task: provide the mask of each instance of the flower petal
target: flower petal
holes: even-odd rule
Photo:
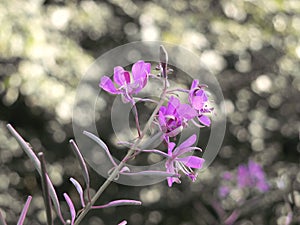
[[[112,81],[109,77],[105,76],[104,75],[101,79],[99,86],[104,90],[112,94],[117,94],[122,93],[116,89]]]
[[[210,126],[211,122],[210,118],[204,115],[200,115],[198,118],[199,122],[206,126]]]
[[[172,142],[169,142],[168,145],[168,155],[172,156],[172,152],[176,144]]]
[[[225,186],[221,186],[219,189],[218,193],[220,197],[224,198],[225,197],[230,193],[230,191],[229,187]]]
[[[191,152],[197,150],[202,151],[202,149],[198,147],[186,147],[188,148],[181,149],[179,153],[180,154],[173,154],[173,157],[177,157],[186,153]]]
[[[195,79],[194,79],[191,86],[191,90],[192,90],[198,87],[199,83],[199,80]]]
[[[169,188],[170,187],[172,187],[172,184],[175,183],[181,183],[180,179],[175,177],[176,178],[172,177],[168,177],[167,180]]]
[[[177,161],[179,161],[183,163],[187,166],[193,168],[199,169],[202,168],[203,165],[205,161],[204,159],[196,156],[187,156],[189,157],[178,158]]]
[[[182,151],[183,150],[186,148],[190,147],[191,146],[196,142],[197,136],[194,134],[188,138],[183,142],[175,149],[174,154],[179,155],[183,154]]]
[[[114,77],[114,82],[120,86],[122,86],[128,83],[130,83],[130,76],[129,72],[124,70],[122,67],[118,66],[114,68],[114,74],[113,79]]]
[[[144,61],[140,60],[133,65],[132,70],[132,74],[134,82],[135,87],[134,88],[134,93],[136,94],[141,91],[141,89],[145,87],[147,83],[148,79],[148,74],[150,73],[151,69],[151,64],[149,63],[145,63]]]
[[[180,101],[179,99],[174,97],[175,96],[171,96],[168,103],[167,109],[165,113],[166,114],[170,114],[172,115],[176,113],[176,109],[180,106]]]
[[[237,174],[237,178],[238,186],[241,188],[251,186],[252,184],[249,171],[247,167],[244,165],[240,165],[238,168]]]
[[[202,96],[193,96],[191,99],[191,103],[194,109],[195,108],[197,110],[201,110],[204,106],[205,103]]]
[[[163,113],[164,109],[163,111],[164,108],[162,106],[158,114],[158,119],[160,127],[163,132],[166,132],[166,119],[164,114]]]
[[[249,172],[250,174],[258,179],[264,179],[265,176],[261,166],[255,162],[251,160],[249,160],[248,165]]]
[[[150,72],[151,68],[151,64],[149,63],[145,63],[145,62],[141,60],[135,63],[134,64],[132,68],[132,73],[134,81],[135,82],[142,80],[144,80]]]
[[[261,192],[265,192],[269,190],[269,186],[267,182],[265,181],[259,181],[256,185],[256,186]]]
[[[195,182],[198,175],[197,173],[189,173],[187,176],[193,181],[191,182]]]
[[[197,113],[190,105],[186,104],[181,104],[177,109],[178,114],[184,118],[189,120],[190,119],[195,118],[193,117],[197,116]]]

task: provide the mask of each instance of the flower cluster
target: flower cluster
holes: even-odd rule
[[[206,85],[200,85],[198,80],[193,80],[190,89],[177,90],[187,94],[188,102],[184,103],[179,99],[174,91],[168,92],[169,84],[167,74],[163,76],[159,75],[154,77],[151,73],[151,64],[143,61],[139,61],[133,64],[131,73],[118,66],[114,68],[113,82],[107,75],[101,78],[99,87],[111,94],[121,95],[124,103],[130,103],[137,112],[134,99],[139,92],[145,87],[151,77],[162,80],[162,98],[160,102],[156,103],[157,113],[153,118],[152,124],[156,124],[158,131],[162,134],[161,138],[165,143],[167,147],[167,153],[157,149],[147,150],[142,149],[138,151],[157,153],[166,157],[166,161],[165,166],[168,173],[174,175],[167,178],[168,184],[171,187],[173,183],[180,183],[180,171],[187,176],[195,182],[197,175],[192,169],[201,169],[204,163],[204,159],[196,156],[184,156],[185,154],[190,153],[194,150],[201,150],[197,147],[192,146],[196,141],[196,135],[192,135],[176,147],[176,144],[172,141],[188,126],[190,121],[199,128],[210,126],[211,122],[209,115],[214,110],[209,105],[209,100],[207,92],[205,90]],[[143,138],[144,133],[140,130],[138,115],[136,111],[135,116],[137,129],[139,134],[139,138]],[[160,65],[159,68],[168,68],[164,59],[164,66]],[[166,73],[171,70],[167,69]]]
[[[222,185],[219,189],[219,196],[221,197],[225,197],[230,193],[231,187],[229,186],[237,186],[242,189],[245,188],[256,189],[261,192],[267,192],[269,189],[269,185],[266,178],[265,174],[261,166],[255,162],[251,160],[250,159],[247,165],[239,165],[235,176],[231,173],[226,171],[223,175],[223,181],[228,184],[226,185]]]
[[[178,135],[183,129],[185,127],[188,125],[188,121],[195,117],[196,116],[196,112],[190,105],[186,104],[181,104],[179,99],[173,96],[171,96],[168,102],[167,106],[162,106],[160,107],[158,116],[159,126],[160,130],[164,133],[164,137],[168,143],[169,137],[173,137]]]
[[[238,168],[237,176],[237,180],[239,187],[243,188],[246,187],[253,188],[257,188],[259,191],[264,192],[268,191],[269,187],[265,177],[265,174],[261,166],[255,162],[251,160],[250,160],[247,165],[240,165]]]

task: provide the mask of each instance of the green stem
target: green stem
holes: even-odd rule
[[[104,191],[117,176],[122,167],[124,166],[126,162],[134,153],[136,148],[140,143],[146,133],[150,127],[154,119],[160,108],[163,104],[165,100],[167,87],[167,78],[165,78],[164,81],[164,87],[162,92],[160,101],[156,107],[148,121],[145,126],[141,134],[141,138],[137,139],[137,140],[127,153],[126,155],[120,163],[114,170],[113,172],[101,186],[91,200],[85,207],[77,218],[74,224],[74,225],[78,225],[89,211],[94,204]]]

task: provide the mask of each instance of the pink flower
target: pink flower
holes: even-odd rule
[[[190,105],[186,104],[181,104],[179,99],[173,96],[171,96],[167,105],[168,106],[161,106],[158,116],[158,120],[161,131],[164,133],[164,136],[167,141],[169,137],[173,137],[180,133],[184,127],[186,127],[189,120],[193,118],[198,114],[196,112]]]
[[[222,198],[227,196],[230,192],[230,188],[226,186],[221,186],[219,189],[219,196],[222,197]]]
[[[198,116],[197,117],[200,123],[206,126],[210,126],[211,122],[210,118],[204,114],[208,113],[212,113],[210,112],[214,109],[211,108],[208,108],[207,104],[208,102],[208,97],[204,89],[205,86],[203,85],[199,85],[199,81],[195,79],[196,80],[193,80],[189,93],[189,101],[192,107],[198,112]]]
[[[99,85],[102,89],[112,94],[121,94],[125,103],[130,102],[134,103],[132,95],[140,92],[144,88],[147,83],[148,79],[148,75],[151,70],[151,63],[146,63],[141,60],[137,62],[132,66],[132,77],[129,72],[123,69],[122,67],[118,66],[114,68],[114,73],[113,78],[114,82],[107,76],[102,77]]]
[[[183,154],[190,152],[194,150],[201,150],[200,148],[191,146],[195,143],[196,139],[196,135],[194,134],[183,142],[179,146],[175,148],[175,143],[172,142],[168,143],[168,154],[169,158],[167,160],[165,165],[167,170],[167,172],[177,174],[181,171],[186,175],[193,181],[197,180],[196,179],[197,175],[192,169],[193,168],[198,169],[202,168],[203,164],[205,160],[202,158],[195,156],[188,156],[182,157]],[[168,182],[168,186],[171,187],[174,182],[179,183],[180,183],[180,179],[177,177],[168,177],[167,180]]]
[[[262,192],[265,192],[269,190],[269,186],[266,180],[264,172],[261,166],[253,161],[251,159],[248,164],[249,165],[241,165],[238,167],[237,178],[238,183],[239,187],[255,187]]]

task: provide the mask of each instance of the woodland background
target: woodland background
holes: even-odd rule
[[[79,207],[79,200],[75,190],[68,180],[70,176],[82,181],[79,165],[68,144],[69,139],[73,137],[71,120],[76,88],[82,76],[94,59],[113,48],[132,41],[149,40],[159,40],[181,45],[200,55],[202,62],[217,78],[222,88],[227,109],[227,131],[220,153],[212,165],[200,175],[197,183],[191,183],[185,179],[182,184],[168,189],[166,182],[144,187],[130,187],[112,184],[98,203],[103,203],[117,197],[140,198],[144,201],[143,207],[138,206],[92,211],[82,224],[116,224],[124,218],[132,225],[171,225],[222,224],[223,219],[219,218],[213,206],[216,202],[228,213],[240,207],[242,213],[236,224],[250,225],[269,224],[285,224],[287,214],[293,210],[293,224],[300,224],[300,173],[299,167],[300,145],[299,141],[300,121],[300,0],[193,0],[189,1],[173,0],[155,1],[127,0],[95,1],[30,0],[26,1],[13,0],[7,1],[2,0],[0,5],[0,208],[8,223],[15,224],[28,194],[34,196],[25,224],[45,224],[44,209],[39,177],[32,164],[6,129],[6,124],[11,123],[33,147],[36,152],[43,151],[48,162],[48,171],[62,201],[62,192],[68,192]],[[224,171],[235,172],[238,165],[247,163],[251,158],[263,166],[271,186],[270,192],[263,194],[256,192],[244,192],[233,186],[229,197],[222,199],[217,195]],[[92,186],[96,190],[104,179],[91,170]],[[105,127],[110,118],[102,117],[99,126]],[[244,198],[257,200],[241,205],[238,200]],[[61,203],[67,216],[67,204]],[[109,141],[109,135],[103,139]]]

